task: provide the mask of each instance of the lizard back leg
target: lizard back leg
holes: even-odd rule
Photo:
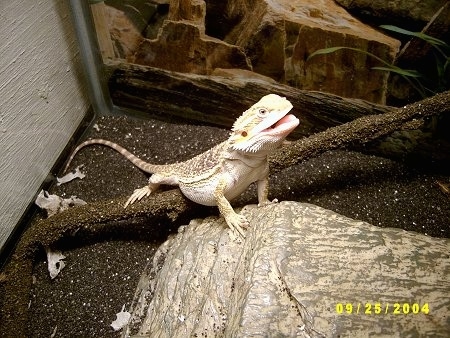
[[[148,196],[152,193],[158,189],[161,184],[178,185],[178,183],[176,179],[172,177],[168,177],[156,174],[153,174],[149,179],[148,184],[144,187],[135,189],[133,193],[125,203],[124,208],[125,208],[129,205],[134,203],[135,201],[139,201],[143,198]]]

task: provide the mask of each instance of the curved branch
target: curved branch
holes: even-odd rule
[[[436,115],[447,113],[450,111],[450,91],[448,91],[423,100],[391,111],[380,115],[370,115],[361,117],[342,125],[330,128],[325,131],[318,133],[292,143],[274,154],[270,158],[270,167],[271,173],[277,172],[283,169],[301,162],[307,159],[315,157],[326,151],[347,147],[351,145],[361,145],[390,134],[395,131],[400,130],[408,122]]]

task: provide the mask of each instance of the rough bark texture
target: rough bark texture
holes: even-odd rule
[[[240,70],[216,70],[220,76],[207,76],[192,74],[177,73],[149,67],[120,63],[109,63],[108,68],[112,75],[110,82],[110,90],[115,104],[126,107],[151,113],[162,114],[166,112],[185,118],[189,116],[197,120],[229,127],[241,113],[265,95],[271,93],[276,93],[289,99],[294,106],[293,112],[301,119],[301,123],[294,132],[294,136],[306,136],[333,126],[353,120],[360,116],[387,112],[394,108],[375,104],[362,100],[345,98],[327,93],[304,91],[280,84],[249,72]]]
[[[163,245],[142,275],[136,295],[131,324],[124,333],[124,337],[134,334],[151,337],[210,336],[229,337],[270,336],[297,337],[381,337],[401,335],[445,337],[450,329],[447,318],[450,305],[450,240],[433,238],[397,229],[383,229],[344,217],[331,211],[309,204],[290,202],[284,202],[257,209],[243,210],[252,225],[244,242],[234,240],[222,219],[212,218],[193,221]]]
[[[186,222],[196,214],[204,212],[197,205],[183,197],[179,190],[172,190],[151,196],[145,204],[136,204],[124,209],[125,198],[88,204],[80,208],[73,208],[47,219],[41,220],[32,225],[23,235],[17,247],[11,260],[4,270],[4,301],[1,310],[0,332],[4,333],[6,337],[27,337],[29,294],[32,282],[33,263],[37,254],[43,249],[65,240],[72,242],[82,239],[86,242],[103,238],[119,233],[121,238],[126,238],[128,232],[147,232],[153,230],[146,227],[142,228],[142,224],[150,223],[144,220],[150,220],[154,225],[162,222],[180,224]],[[153,229],[155,236],[164,236],[165,229]],[[24,275],[30,278],[16,278]]]
[[[416,103],[389,112],[381,115],[364,116],[346,124],[328,129],[324,132],[319,133],[293,143],[290,147],[281,152],[277,152],[271,159],[271,171],[273,172],[315,156],[325,151],[340,148],[344,148],[352,145],[363,144],[391,133],[402,128],[407,122],[425,118],[435,114],[448,114],[450,110],[450,92],[448,91]]]

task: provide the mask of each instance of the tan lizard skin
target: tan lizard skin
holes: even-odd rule
[[[261,206],[270,203],[268,199],[268,178],[269,170],[267,156],[281,145],[288,134],[299,125],[299,120],[293,115],[287,113],[294,107],[287,99],[274,94],[270,94],[265,96],[242,114],[234,123],[230,137],[225,141],[205,152],[183,162],[161,165],[150,164],[140,159],[122,147],[112,142],[101,139],[94,139],[83,142],[75,149],[68,162],[66,169],[78,151],[83,147],[94,144],[99,144],[107,146],[119,152],[140,169],[152,175],[147,186],[135,190],[126,203],[124,207],[151,194],[162,184],[177,185],[185,196],[196,203],[209,206],[217,205],[227,224],[234,231],[245,237],[243,228],[248,227],[248,222],[245,217],[236,213],[231,206],[229,201],[238,196],[253,182],[257,183],[258,205]]]

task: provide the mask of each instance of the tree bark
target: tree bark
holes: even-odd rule
[[[448,113],[450,110],[450,90],[426,99],[386,113],[381,115],[376,115],[364,116],[342,125],[330,128],[326,131],[315,134],[307,138],[296,141],[281,151],[276,152],[270,159],[270,163],[271,173],[276,172],[310,158],[315,157],[326,151],[358,145],[362,145],[401,129],[406,123],[436,115]]]
[[[220,76],[209,76],[171,72],[159,69],[131,64],[116,63],[110,62],[107,67],[112,74],[109,85],[113,100],[116,105],[148,113],[160,115],[170,115],[223,126],[229,128],[240,115],[263,96],[271,93],[275,93],[285,97],[294,105],[292,112],[301,119],[301,123],[292,136],[298,138],[302,136],[307,136],[334,126],[351,121],[360,116],[384,113],[394,108],[357,99],[343,98],[339,96],[320,92],[306,91],[256,77],[249,77],[251,73],[247,72],[241,76],[237,75],[228,77]]]

